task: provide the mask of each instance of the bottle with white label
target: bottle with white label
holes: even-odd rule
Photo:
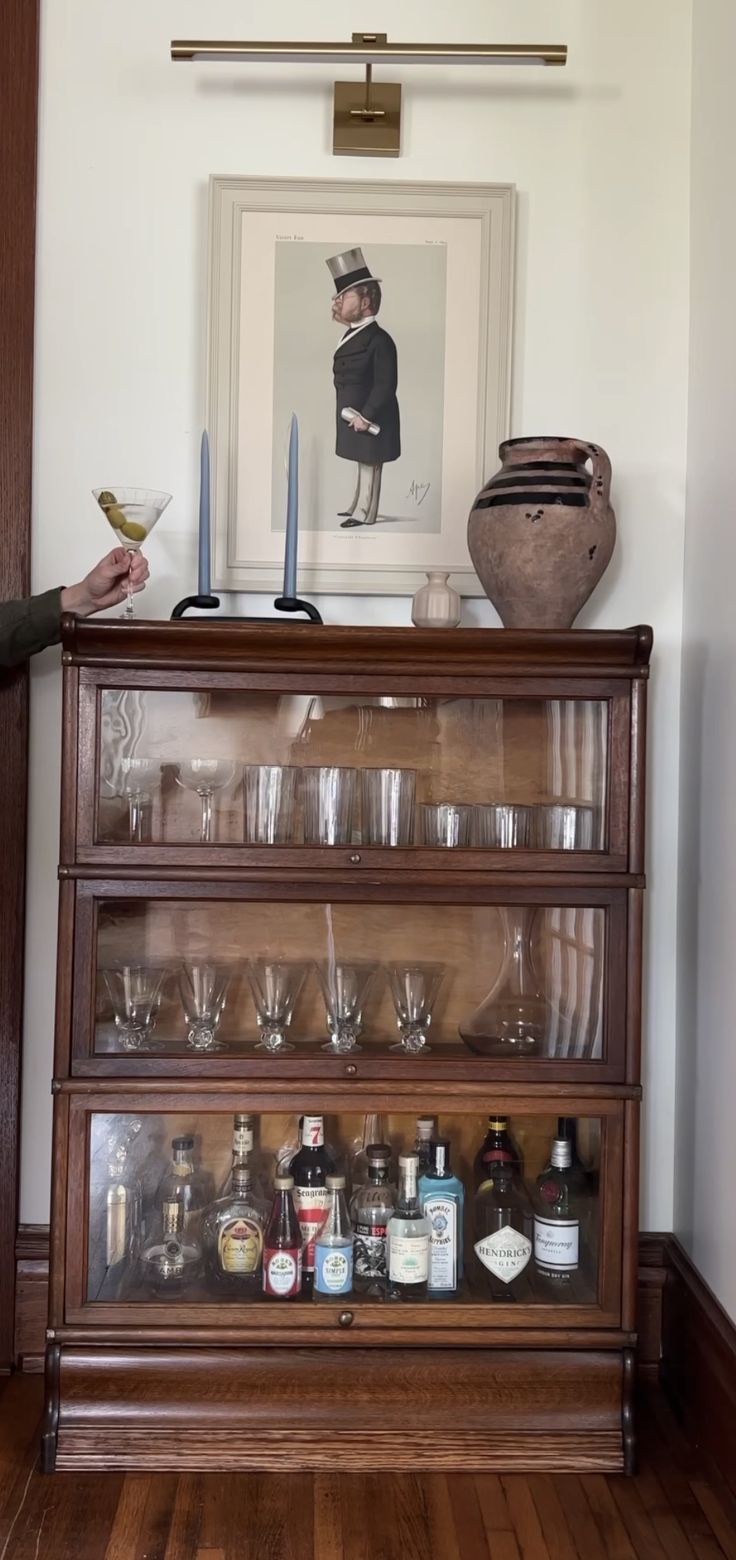
[[[351,1293],[353,1280],[353,1241],[351,1225],[345,1195],[346,1179],[341,1175],[329,1175],[327,1179],[327,1188],[330,1199],[327,1217],[316,1239],[315,1250],[314,1288],[319,1294],[341,1296]]]
[[[289,1173],[294,1177],[294,1201],[303,1239],[302,1286],[304,1294],[312,1292],[314,1280],[315,1250],[315,1239],[326,1218],[330,1202],[330,1196],[327,1186],[327,1176],[335,1173],[335,1164],[332,1156],[324,1145],[324,1117],[304,1115],[301,1119],[301,1146],[291,1162]]]
[[[430,1145],[430,1161],[428,1169],[420,1176],[418,1189],[421,1209],[430,1224],[428,1291],[430,1295],[451,1297],[456,1294],[463,1275],[463,1226],[464,1186],[450,1168],[450,1145],[448,1139],[436,1139]]]
[[[274,1183],[274,1199],[264,1235],[263,1256],[263,1291],[265,1296],[272,1299],[294,1300],[300,1297],[302,1285],[302,1237],[293,1200],[294,1181],[292,1175],[276,1175]]]
[[[351,1216],[353,1233],[354,1287],[357,1292],[384,1296],[387,1286],[386,1236],[388,1224],[395,1210],[397,1193],[390,1179],[391,1148],[387,1143],[377,1142],[367,1146],[368,1180],[354,1192],[351,1204]]]
[[[476,1193],[474,1211],[475,1237],[474,1241],[475,1279],[494,1300],[506,1303],[528,1297],[528,1282],[525,1272],[532,1253],[533,1211],[524,1186],[508,1160],[499,1160]]]
[[[569,1137],[558,1137],[553,1140],[549,1165],[537,1179],[534,1213],[534,1259],[537,1272],[562,1300],[571,1280],[578,1270],[580,1257],[580,1199],[577,1191],[572,1156],[572,1145]]]
[[[399,1156],[399,1189],[397,1207],[387,1226],[387,1260],[390,1297],[412,1301],[426,1296],[429,1270],[430,1223],[420,1209],[417,1185],[418,1157],[413,1153]]]

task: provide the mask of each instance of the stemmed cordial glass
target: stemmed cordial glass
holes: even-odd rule
[[[391,1046],[391,1050],[415,1055],[429,1053],[428,1035],[435,1003],[444,975],[444,966],[430,963],[394,964],[389,967],[389,982],[401,1038]]]
[[[247,972],[255,1004],[260,1037],[255,1048],[274,1053],[292,1052],[296,1047],[287,1039],[287,1031],[291,1023],[295,1007],[306,977],[308,967],[306,963],[262,960],[249,960]]]
[[[218,1031],[226,1003],[232,977],[232,970],[226,965],[208,961],[185,961],[179,971],[179,987],[182,1005],[188,1026],[187,1042],[189,1047],[198,1052],[209,1052],[223,1048],[223,1044],[218,1038]]]
[[[170,501],[173,495],[157,490],[150,490],[145,488],[117,486],[113,488],[92,489],[93,495],[115,534],[117,542],[131,552],[139,550]],[[121,617],[128,619],[134,618],[133,594],[128,576],[126,605]]]
[[[328,962],[316,964],[325,1004],[330,1039],[321,1048],[333,1054],[342,1054],[363,1049],[357,1042],[363,1026],[363,1008],[378,967],[372,963]]]
[[[184,789],[194,791],[200,797],[201,807],[200,839],[203,844],[211,844],[214,810],[213,801],[215,792],[225,789],[235,779],[237,767],[235,761],[211,758],[193,758],[178,763],[174,771],[176,782]]]
[[[149,1043],[155,1020],[155,1013],[164,979],[169,972],[167,966],[135,964],[120,964],[105,969],[102,973],[112,1003],[115,1025],[124,1051],[140,1051],[149,1049]]]
[[[549,1011],[547,1000],[539,984],[534,965],[532,949],[533,925],[537,906],[513,905],[498,909],[503,928],[504,950],[501,969],[489,995],[471,1016],[459,1025],[459,1034],[470,1050],[477,1054],[495,1056],[528,1056],[539,1052],[546,1036]]]

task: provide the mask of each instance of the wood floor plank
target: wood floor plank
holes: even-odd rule
[[[670,1560],[694,1560],[694,1551],[685,1531],[676,1513],[670,1505],[663,1488],[653,1469],[647,1466],[641,1469],[636,1479],[636,1489],[651,1522],[658,1539]]]
[[[342,1511],[338,1476],[330,1474],[316,1474],[314,1478],[313,1503],[314,1560],[343,1560],[344,1553]]]
[[[551,1560],[580,1560],[580,1555],[558,1496],[551,1476],[547,1474],[529,1475],[528,1483]],[[581,1560],[588,1560],[585,1555]]]
[[[345,1556],[353,1560],[391,1560],[391,1547],[394,1523],[394,1502],[392,1481],[376,1474],[367,1474],[364,1479],[357,1480],[352,1477],[345,1477],[340,1481],[341,1515]]]
[[[457,1474],[442,1477],[452,1516],[452,1521],[460,1560],[489,1560],[489,1548],[475,1480],[471,1474]]]
[[[183,1556],[193,1555],[199,1544],[202,1510],[202,1479],[198,1474],[187,1473],[179,1477],[177,1481],[173,1511],[163,1560],[182,1560]]]
[[[575,1475],[553,1475],[553,1483],[575,1541],[579,1555],[586,1560],[610,1560],[594,1515],[586,1499],[582,1479]]]
[[[691,1479],[690,1483],[692,1491],[723,1551],[728,1560],[736,1560],[736,1531],[724,1508],[723,1497],[714,1492],[713,1488],[701,1479]]]
[[[515,1535],[511,1532],[497,1531],[488,1535],[490,1560],[522,1560]]]
[[[622,1476],[611,1476],[608,1480],[609,1487],[620,1512],[635,1551],[638,1560],[667,1560],[667,1552],[662,1546],[649,1516],[645,1509],[635,1482]]]
[[[512,1521],[514,1531],[523,1560],[551,1560],[550,1552],[543,1536],[527,1477],[523,1475],[501,1475],[501,1482]]]
[[[395,1526],[386,1554],[388,1560],[425,1560],[427,1555],[433,1553],[433,1543],[439,1552],[449,1560],[459,1560],[449,1501],[443,1511],[436,1499],[438,1531],[433,1533],[429,1512],[428,1485],[419,1475],[389,1475],[389,1482],[392,1488]]]
[[[638,1560],[625,1526],[604,1475],[590,1475],[581,1480],[586,1498],[591,1508],[603,1540],[608,1560]]]
[[[495,1534],[512,1530],[512,1523],[505,1494],[499,1476],[495,1474],[475,1474],[474,1480],[481,1513],[487,1535]]]
[[[142,1548],[142,1532],[144,1527],[151,1480],[149,1475],[128,1475],[124,1479],[103,1560],[137,1560],[137,1551]]]

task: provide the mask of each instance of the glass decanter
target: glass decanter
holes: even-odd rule
[[[536,906],[515,905],[499,909],[504,935],[504,955],[501,970],[489,995],[470,1017],[460,1024],[459,1033],[470,1050],[477,1054],[495,1056],[525,1056],[540,1053],[547,1029],[548,1005],[534,969],[531,942]]]

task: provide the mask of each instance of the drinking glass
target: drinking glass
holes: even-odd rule
[[[299,772],[298,768],[279,765],[249,765],[244,765],[245,825],[244,836],[246,843],[265,845],[283,844],[293,841],[296,789]]]
[[[226,788],[236,776],[236,764],[231,760],[208,758],[193,758],[178,763],[175,768],[175,780],[182,788],[196,792],[201,802],[200,841],[205,844],[211,843],[214,810],[213,801],[215,792]]]
[[[183,1010],[189,1027],[187,1037],[188,1046],[199,1053],[222,1049],[222,1044],[216,1036],[225,1007],[233,972],[228,966],[207,961],[184,961],[179,972],[179,987]]]
[[[530,845],[531,837],[533,809],[527,805],[512,803],[475,804],[473,809],[472,830],[474,844],[484,848],[524,848]]]
[[[534,809],[533,839],[538,848],[554,850],[591,850],[593,846],[595,808],[591,805],[574,803],[539,804]]]
[[[398,846],[410,845],[413,839],[416,771],[409,769],[387,768],[366,768],[361,771],[362,803],[362,840],[363,844]]]
[[[247,972],[255,1004],[260,1036],[255,1049],[263,1049],[271,1053],[292,1052],[296,1048],[287,1038],[286,1032],[291,1024],[293,1013],[307,973],[307,963],[298,962],[259,960],[248,961]]]
[[[321,845],[345,845],[351,842],[356,779],[355,769],[333,766],[306,766],[300,771],[304,802],[304,844]]]
[[[333,1054],[341,1054],[362,1049],[357,1042],[362,1029],[363,1008],[378,968],[375,963],[346,963],[341,961],[334,963],[329,961],[315,964],[322,989],[327,1017],[327,1027],[331,1037],[321,1048]]]
[[[414,1055],[427,1053],[431,1050],[427,1038],[434,1006],[444,975],[444,966],[430,963],[416,963],[411,965],[397,964],[389,966],[389,982],[401,1038],[391,1046],[391,1050]]]
[[[479,1055],[521,1057],[539,1053],[547,1032],[548,1004],[535,973],[532,951],[532,929],[537,906],[515,905],[499,909],[504,935],[504,953],[501,969],[489,995],[470,1018],[459,1025],[459,1034],[470,1050]]]
[[[131,843],[143,843],[150,842],[152,837],[151,818],[153,791],[160,778],[160,765],[158,759],[130,757],[121,759],[121,769],[123,777],[123,793],[128,802],[129,814],[129,839]]]
[[[422,804],[417,809],[417,842],[421,845],[433,847],[462,847],[470,845],[472,805],[443,802],[435,804]]]
[[[123,1049],[131,1052],[149,1049],[149,1041],[155,1022],[155,1012],[163,982],[169,971],[165,965],[120,964],[103,970],[103,977],[112,1002],[115,1024]]]
[[[134,487],[115,486],[93,489],[93,495],[115,534],[117,545],[122,545],[129,551],[138,551],[171,500],[172,495],[163,491]],[[133,595],[128,580],[126,606],[121,616],[127,619],[134,618]]]

